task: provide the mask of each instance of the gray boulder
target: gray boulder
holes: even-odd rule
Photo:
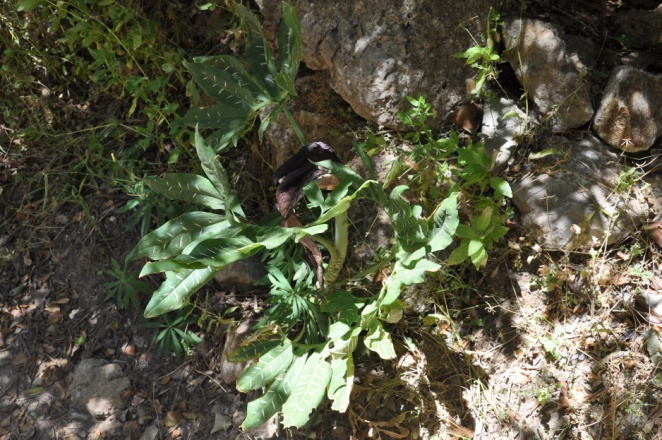
[[[563,34],[561,30],[552,24],[538,20],[517,18],[504,21],[503,33],[505,48],[503,57],[512,67],[518,79],[540,112],[543,119],[547,119],[555,130],[564,130],[578,127],[588,122],[593,115],[590,93],[590,84],[585,80],[585,75],[594,56],[592,43],[588,40]]]
[[[306,0],[294,0],[294,4],[302,25],[303,43],[303,60],[310,69],[329,71],[331,87],[363,118],[391,128],[404,128],[395,114],[408,106],[406,96],[423,95],[437,113],[433,123],[442,123],[453,106],[469,97],[466,81],[474,77],[476,73],[461,60],[453,55],[475,45],[472,35],[477,39],[485,32],[485,25],[490,7],[500,3],[492,0],[463,1],[453,0],[441,2],[434,0],[376,0],[329,2]],[[277,21],[272,15],[277,13],[272,0],[259,0],[268,24]]]
[[[594,121],[594,126],[598,135],[610,145],[626,152],[634,152],[648,150],[660,134],[660,128],[662,124],[662,109],[658,106],[662,96],[662,76],[651,74],[629,66],[619,66],[612,73],[606,87]]]
[[[554,251],[584,250],[605,243],[612,244],[624,238],[638,225],[644,221],[648,213],[648,206],[643,195],[637,193],[637,187],[617,188],[619,176],[624,169],[619,163],[619,155],[595,137],[588,135],[579,141],[558,137],[551,138],[543,150],[553,149],[558,152],[534,161],[524,178],[513,183],[513,203],[521,212],[523,225],[534,232],[543,248]]]

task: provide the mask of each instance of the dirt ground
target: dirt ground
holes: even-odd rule
[[[479,272],[467,267],[436,278],[409,294],[408,317],[391,329],[399,356],[390,363],[358,351],[355,391],[347,414],[337,414],[323,406],[302,430],[244,433],[239,430],[248,401],[256,396],[243,394],[219,379],[229,327],[225,325],[193,330],[202,340],[186,358],[167,355],[158,349],[156,329],[146,327],[141,311],[130,307],[119,309],[114,299],[103,301],[109,292],[111,257],[121,263],[140,237],[136,230],[127,227],[130,215],[116,212],[127,201],[123,195],[93,188],[82,192],[84,203],[71,200],[56,204],[43,197],[43,172],[48,163],[23,163],[21,172],[31,178],[19,180],[12,162],[2,162],[0,205],[0,439],[211,439],[294,438],[345,439],[353,438],[598,439],[662,439],[662,376],[658,368],[660,326],[648,314],[635,311],[635,296],[643,292],[662,294],[660,249],[644,235],[637,235],[594,258],[587,254],[550,254],[538,250],[522,228],[514,228],[492,255],[486,268]],[[77,365],[86,359],[99,359],[119,365],[130,386],[117,413],[96,419],[74,403],[71,387]],[[238,321],[260,309],[260,294],[223,291],[214,281],[201,295],[218,314],[237,306],[231,317]],[[558,20],[572,24],[572,20],[558,13]],[[156,278],[149,280],[152,290],[159,286]],[[149,298],[146,294],[139,299],[144,307]]]

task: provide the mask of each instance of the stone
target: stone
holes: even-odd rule
[[[228,264],[221,269],[215,274],[214,279],[218,282],[222,289],[229,290],[233,289],[242,292],[254,289],[257,281],[264,277],[267,273],[263,263],[258,256],[254,256],[247,258],[241,259]]]
[[[293,2],[302,25],[303,61],[312,70],[325,70],[329,72],[331,87],[348,103],[357,114],[368,120],[390,128],[403,129],[403,125],[397,117],[397,113],[408,108],[407,96],[423,95],[437,113],[431,124],[444,124],[446,116],[455,106],[468,99],[467,81],[476,77],[476,71],[454,55],[476,44],[472,36],[478,39],[484,32],[490,7],[498,8],[500,3],[493,0],[478,0],[470,2],[451,0],[441,2],[434,0],[375,0],[331,2],[322,2],[310,0],[297,0]],[[278,9],[266,6],[273,1],[261,0],[263,14],[273,13]],[[267,16],[266,22],[276,22],[275,18]]]
[[[248,364],[247,362],[232,362],[228,360],[229,354],[239,348],[244,340],[250,335],[251,321],[244,321],[235,328],[231,328],[227,333],[219,367],[219,376],[222,382],[226,384],[234,384],[243,372]]]
[[[616,27],[623,35],[625,44],[630,48],[646,48],[662,42],[662,4],[655,9],[651,10],[639,9],[631,9],[619,14],[615,22]]]
[[[481,137],[485,145],[486,151],[493,160],[494,165],[493,172],[498,173],[506,168],[511,157],[517,146],[517,138],[523,134],[527,128],[528,119],[526,115],[516,104],[512,99],[501,98],[497,100],[486,101],[483,106],[484,110]]]
[[[659,135],[662,124],[662,111],[658,105],[662,97],[662,76],[648,73],[630,66],[618,66],[612,73],[604,91],[602,99],[594,120],[594,127],[598,135],[608,144],[625,152],[635,152],[647,150],[651,147]]]
[[[75,407],[81,410],[87,410],[93,417],[105,417],[113,414],[122,409],[126,408],[130,395],[130,381],[124,375],[120,366],[114,363],[110,363],[102,359],[83,359],[76,367],[73,374],[73,380],[70,386],[72,401]]]
[[[624,238],[646,219],[649,208],[644,196],[635,185],[620,194],[616,188],[619,176],[624,169],[619,163],[619,155],[592,135],[587,135],[578,141],[562,137],[553,137],[541,149],[549,151],[553,149],[559,153],[532,160],[523,178],[513,182],[513,203],[521,212],[522,224],[535,235],[544,249],[552,251],[585,250],[595,246],[615,243]]]
[[[566,35],[556,26],[540,20],[518,18],[506,20],[503,27],[503,36],[505,47],[503,59],[508,61],[529,97],[536,105],[544,121],[548,120],[554,130],[565,130],[579,127],[590,121],[594,113],[591,102],[590,85],[586,78],[588,68],[595,57],[592,43],[586,39]]]

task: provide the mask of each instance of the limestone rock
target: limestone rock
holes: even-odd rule
[[[623,168],[618,164],[619,155],[594,137],[587,134],[581,142],[559,137],[551,139],[544,149],[557,149],[561,154],[550,155],[534,161],[535,169],[528,170],[526,177],[513,183],[513,202],[521,212],[523,225],[538,234],[539,243],[546,249],[555,251],[585,249],[605,243],[612,244],[622,239],[646,218],[649,210],[644,196],[638,192],[636,186],[620,195],[615,189],[618,177]]]
[[[490,6],[499,7],[495,0],[480,0],[469,2],[454,0],[442,2],[434,0],[375,0],[331,2],[296,0],[294,4],[302,25],[303,60],[310,69],[329,71],[332,88],[349,103],[355,112],[366,119],[391,128],[404,128],[395,114],[407,108],[406,96],[423,95],[437,113],[433,123],[442,123],[453,106],[468,97],[466,80],[475,77],[475,72],[461,59],[452,56],[476,44],[470,35],[478,37],[483,31]],[[270,0],[261,0],[264,14],[277,10],[268,6]],[[266,16],[267,23],[275,21],[272,17]]]
[[[634,152],[647,150],[652,146],[656,138],[661,134],[659,129],[662,125],[662,111],[659,107],[659,103],[662,98],[662,76],[648,73],[629,66],[619,66],[612,73],[606,87],[594,121],[594,126],[598,135],[610,145],[626,152]]]
[[[120,366],[101,359],[84,359],[75,368],[72,382],[70,386],[73,405],[80,410],[87,410],[93,417],[102,417],[114,414],[117,411],[125,408],[130,396],[130,380],[124,376]]]
[[[504,22],[503,35],[506,49],[503,56],[510,64],[520,82],[538,108],[542,116],[549,119],[554,129],[561,130],[576,128],[588,122],[593,115],[590,93],[590,84],[583,78],[593,57],[593,47],[591,41],[566,35],[557,27],[549,23],[532,19],[511,19]]]
[[[527,127],[527,116],[516,104],[514,100],[502,98],[499,100],[493,100],[484,102],[484,111],[482,123],[482,137],[488,155],[493,158],[494,164],[494,168],[493,172],[499,172],[506,168],[511,157],[517,146],[516,138],[522,135]]]

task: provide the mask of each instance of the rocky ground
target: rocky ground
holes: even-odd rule
[[[47,164],[27,160],[19,164],[3,156],[0,233],[0,439],[90,438],[94,439],[381,438],[572,439],[650,439],[662,437],[662,378],[658,369],[662,308],[662,261],[656,237],[640,222],[606,245],[600,237],[596,251],[563,249],[567,240],[553,251],[539,229],[525,227],[522,212],[516,212],[511,230],[480,272],[465,266],[408,293],[408,317],[392,329],[399,355],[393,363],[366,356],[357,359],[357,382],[349,412],[340,415],[322,407],[300,431],[278,431],[274,424],[247,434],[239,430],[250,396],[237,392],[231,382],[233,368],[223,359],[224,347],[235,342],[240,330],[232,329],[261,310],[261,293],[232,291],[214,281],[200,296],[219,317],[207,328],[190,327],[202,340],[186,358],[160,352],[156,338],[161,329],[147,328],[140,309],[119,307],[114,297],[105,302],[113,281],[111,259],[121,262],[140,237],[127,226],[131,214],[117,212],[127,198],[105,187],[85,192],[85,201],[53,203],[40,195],[39,180],[15,176],[38,176]],[[563,161],[556,157],[531,160],[529,153],[541,152],[558,133],[530,126],[504,173],[514,184],[538,173],[553,178]],[[620,163],[641,171],[641,176],[627,182],[626,192],[648,204],[647,185],[660,188],[656,167],[638,168],[642,157],[633,155]],[[580,26],[559,7],[541,2],[531,5],[530,14],[562,25],[569,34],[579,34]],[[598,45],[599,30],[617,33],[617,24],[605,13],[601,18],[588,6],[582,10],[595,33],[587,35]],[[624,46],[622,56],[649,57],[648,70],[659,74],[660,58],[656,48],[631,50]],[[271,176],[250,175],[239,182],[246,190],[266,193]],[[264,170],[248,147],[234,158],[238,169]],[[587,121],[571,132],[569,152],[594,134]],[[347,112],[333,124],[350,124],[358,132],[361,119]],[[356,222],[353,239],[357,246],[371,229]],[[330,89],[312,75],[307,81],[312,92]],[[614,64],[596,66],[605,84]],[[622,158],[611,150],[600,171]],[[314,114],[315,100],[309,99],[301,113]],[[321,107],[335,97],[317,100]],[[155,278],[146,291],[159,285]],[[657,142],[649,154],[660,151]],[[149,295],[139,297],[143,306]],[[406,348],[409,339],[417,346]]]

